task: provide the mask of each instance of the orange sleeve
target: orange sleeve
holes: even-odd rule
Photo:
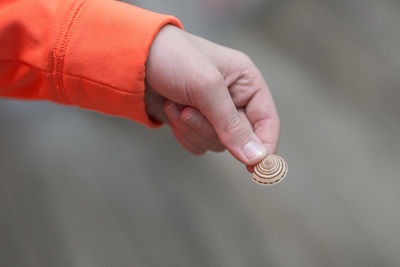
[[[145,111],[144,93],[145,87],[145,64],[149,48],[159,29],[166,24],[172,24],[178,27],[183,27],[175,17],[155,13],[117,1],[107,0],[1,0],[0,5],[0,96],[22,99],[51,101],[97,111],[111,115],[125,117],[152,127],[158,126],[149,119]]]

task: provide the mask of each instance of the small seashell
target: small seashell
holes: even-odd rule
[[[260,162],[254,166],[254,171],[252,177],[253,181],[263,185],[272,185],[278,183],[283,180],[287,173],[288,167],[286,162],[279,156],[275,154],[269,154]]]

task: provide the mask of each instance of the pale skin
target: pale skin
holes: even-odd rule
[[[153,119],[168,123],[178,142],[187,150],[193,154],[200,155],[208,150],[220,152],[226,149],[237,159],[245,165],[251,173],[253,166],[263,159],[267,154],[276,152],[279,136],[280,125],[279,118],[272,96],[260,72],[248,56],[239,51],[216,44],[170,25],[161,28],[151,46],[146,64],[146,108],[148,113]]]

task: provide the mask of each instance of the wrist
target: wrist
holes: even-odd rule
[[[163,123],[167,122],[167,118],[163,110],[163,106],[166,100],[166,98],[165,98],[151,89],[151,87],[146,84],[145,95],[145,104],[146,112],[151,120],[157,123]]]

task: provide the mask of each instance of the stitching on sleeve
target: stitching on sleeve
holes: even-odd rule
[[[88,0],[75,0],[72,5],[72,8],[65,23],[64,24],[55,47],[53,54],[53,67],[52,72],[53,82],[59,97],[59,101],[68,105],[69,101],[66,91],[64,87],[63,78],[63,70],[65,57],[66,53],[71,37],[75,31],[76,27],[86,8]]]

